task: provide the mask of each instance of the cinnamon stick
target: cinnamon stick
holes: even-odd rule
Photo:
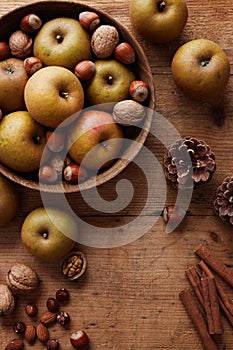
[[[201,280],[202,292],[203,294],[204,308],[206,314],[208,327],[210,335],[211,334],[222,334],[223,332],[220,313],[219,302],[216,285],[215,280],[214,278],[210,277],[206,276],[208,277],[202,277]]]
[[[206,247],[202,244],[199,244],[199,245],[195,251],[196,254],[209,266],[223,279],[229,284],[229,286],[233,287],[233,271],[229,268],[214,254]]]
[[[218,293],[219,299],[219,303],[225,315],[232,326],[233,326],[233,305],[230,301],[227,295],[221,285],[216,281],[216,286]],[[202,259],[199,263],[200,268],[201,268],[206,275],[210,277],[214,277],[213,273],[210,270],[203,260]]]
[[[204,307],[204,303],[201,288],[201,278],[198,272],[196,267],[195,266],[191,266],[185,270],[186,275],[190,283],[193,288],[196,295],[201,305]]]
[[[184,306],[192,321],[199,335],[204,347],[204,350],[217,350],[217,345],[214,340],[211,336],[208,331],[207,325],[203,316],[189,288],[185,289],[179,293],[179,297]]]

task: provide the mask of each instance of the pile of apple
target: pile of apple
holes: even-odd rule
[[[62,179],[72,183],[83,181],[94,171],[106,168],[120,155],[125,125],[136,125],[142,121],[145,114],[141,107],[147,101],[149,94],[149,85],[137,78],[134,68],[136,57],[135,50],[129,43],[121,41],[121,36],[116,27],[102,23],[97,13],[86,11],[80,13],[78,18],[58,17],[44,23],[37,14],[27,14],[21,19],[20,28],[10,35],[8,42],[0,42],[0,107],[1,111],[0,134],[0,162],[16,172],[34,174],[41,182],[52,183]],[[100,108],[96,105],[107,105],[112,107]],[[128,103],[132,112],[129,116]],[[115,114],[112,106],[116,106]],[[137,109],[138,117],[134,116]],[[122,103],[118,109],[117,103]]]

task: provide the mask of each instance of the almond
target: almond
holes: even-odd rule
[[[42,342],[42,343],[46,343],[48,341],[49,337],[49,333],[47,328],[40,322],[37,326],[36,329],[36,333],[38,340]]]
[[[15,339],[13,340],[9,343],[7,345],[5,348],[5,350],[16,350],[24,348],[24,345],[23,340],[19,339]]]
[[[30,345],[34,344],[36,337],[36,329],[34,325],[30,324],[31,325],[27,325],[25,333],[25,339]]]
[[[56,319],[57,317],[57,313],[52,312],[48,311],[46,311],[41,315],[40,319],[41,320],[39,321],[45,325],[49,325],[53,323]]]

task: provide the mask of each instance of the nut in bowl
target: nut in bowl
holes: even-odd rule
[[[59,1],[42,1],[18,8],[2,17],[0,21],[0,41],[5,52],[2,55],[0,81],[4,78],[4,86],[8,86],[8,97],[12,101],[12,87],[17,78],[21,81],[21,94],[15,102],[13,110],[2,104],[0,95],[0,107],[2,114],[0,125],[0,172],[13,181],[26,187],[47,192],[60,192],[69,193],[88,189],[107,182],[121,172],[136,156],[147,138],[152,121],[151,113],[146,114],[139,124],[130,126],[118,123],[113,117],[113,104],[126,100],[135,100],[131,90],[134,82],[140,82],[149,89],[143,101],[137,102],[151,109],[155,107],[153,78],[146,56],[135,38],[119,23],[109,15],[89,6],[73,2]],[[72,120],[79,128],[86,127],[83,115],[88,114],[90,108],[100,115],[103,121],[108,120],[107,135],[114,134],[115,140],[122,138],[129,140],[124,148],[118,141],[118,147],[110,156],[111,162],[103,159],[104,166],[94,175],[90,170],[93,166],[84,167],[79,163],[80,155],[74,154],[70,155],[67,146],[71,134],[59,126],[64,122],[68,129],[70,121],[72,130]],[[15,168],[15,159],[21,159],[20,165],[32,162],[26,158],[26,149],[33,149],[35,168],[27,167]],[[12,115],[20,120],[14,131],[14,137],[7,135],[7,124],[13,119]],[[58,27],[68,29],[66,35],[61,28],[54,39],[51,33]],[[106,136],[106,140],[102,139],[102,147],[107,150],[110,137]],[[25,137],[22,143],[17,135],[22,134],[21,129],[24,128]],[[104,32],[104,43],[99,38],[98,32]],[[85,157],[86,140],[81,149]],[[137,141],[138,147],[130,143],[130,140]],[[100,105],[109,107],[101,111]],[[89,143],[95,145],[95,140]]]

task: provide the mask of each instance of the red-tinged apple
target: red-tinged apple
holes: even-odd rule
[[[14,112],[12,111],[21,110],[25,108],[24,99],[24,88],[29,78],[25,70],[23,61],[19,59],[15,58],[9,58],[0,62],[0,109],[5,113]]]
[[[41,158],[46,145],[46,132],[45,128],[36,122],[27,111],[16,111],[4,116],[0,123],[0,162],[12,169],[19,172],[31,172],[39,169]]]
[[[165,43],[169,42],[173,40],[180,35],[184,28],[186,24],[188,16],[188,12],[187,5],[185,0],[131,0],[129,7],[130,15],[131,22],[135,30],[143,37],[148,41],[154,43]]]
[[[19,208],[20,198],[18,189],[16,184],[15,184],[9,180],[4,176],[0,173],[0,227],[7,225],[15,216],[16,215]]]
[[[26,84],[24,94],[26,106],[31,116],[39,123],[47,127],[56,128],[65,120],[75,113],[81,110],[84,104],[84,92],[81,84],[76,75],[66,68],[57,66],[49,66],[41,69],[32,75]]]
[[[22,225],[21,234],[22,242],[31,254],[45,261],[52,261],[60,258],[69,252],[74,247],[78,232],[78,228],[75,220],[71,215],[60,209],[50,207],[48,208],[40,207],[35,209],[27,216]]]
[[[183,92],[186,95],[193,99],[199,100],[216,104],[220,100],[228,81],[230,73],[230,65],[228,57],[218,44],[208,39],[197,39],[188,42],[181,46],[176,52],[172,61],[172,73],[174,80],[177,85]]]
[[[62,17],[60,18],[56,18],[49,21],[44,24],[36,36],[34,42],[33,52],[36,57],[40,58],[44,65],[48,66],[55,65],[62,66],[71,69],[80,61],[91,58],[91,50],[90,37],[87,31],[80,25],[79,21],[71,18]]]
[[[132,81],[135,80],[135,76],[133,72],[125,65],[113,59],[111,60],[99,60],[95,61],[95,73],[93,77],[87,86],[86,91],[87,99],[90,105],[95,105],[99,104],[117,102],[129,98],[129,88]]]
[[[68,138],[70,140],[69,155],[76,163],[81,164],[85,168],[95,170],[108,166],[118,156],[122,146],[123,136],[122,128],[114,122],[113,117],[110,113],[98,110],[85,110],[72,126],[70,134]]]

